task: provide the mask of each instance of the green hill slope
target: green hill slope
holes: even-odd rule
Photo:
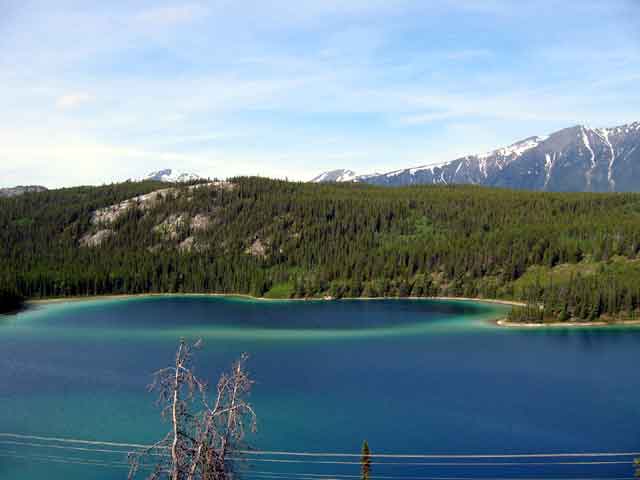
[[[457,296],[514,299],[545,303],[545,318],[633,317],[640,304],[640,262],[635,261],[640,250],[640,194],[568,194],[523,192],[468,186],[424,186],[393,189],[356,184],[304,184],[256,178],[238,178],[230,181],[178,186],[149,182],[55,190],[0,200],[0,289],[32,298],[42,297],[157,292],[230,292],[272,297],[347,296]]]

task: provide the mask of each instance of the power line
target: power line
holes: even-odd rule
[[[582,452],[580,453],[537,453],[515,454],[374,454],[370,454],[370,458],[415,458],[436,459],[440,458],[445,459],[470,459],[493,458],[560,458],[583,457],[603,457],[640,456],[640,452]],[[340,453],[300,452],[274,451],[257,451],[246,450],[238,452],[245,454],[282,456],[329,457],[360,457],[361,454]]]
[[[116,450],[95,448],[77,447],[66,445],[61,445],[49,444],[51,445],[24,442],[5,440],[0,440],[0,444],[8,444],[18,446],[31,447],[35,448],[58,449],[80,451],[88,452],[107,453],[128,454],[132,452],[123,450]],[[157,455],[163,455],[162,453]]]
[[[8,452],[0,452],[0,457],[11,458],[26,460],[31,460],[64,464],[91,466],[114,468],[125,468],[129,469],[132,466],[126,462],[117,462],[96,460],[90,459],[70,458],[65,456],[47,455],[25,455],[15,451],[10,451]],[[155,470],[155,468],[148,465],[140,465],[137,470]]]
[[[99,441],[88,440],[68,438],[50,437],[30,435],[26,435],[11,433],[0,433],[0,437],[1,437],[36,440],[43,441],[49,441],[61,443],[69,443],[101,446],[99,445],[121,447],[138,448],[143,449],[152,447],[152,445],[137,444],[131,443],[127,443]]]
[[[112,467],[123,467],[129,465],[123,462],[109,462],[97,461],[90,459],[85,459],[71,458],[59,456],[47,455],[24,455],[14,451],[7,452],[0,452],[0,456],[5,457],[31,460],[48,461],[58,463],[64,463],[86,465]]]
[[[541,477],[474,477],[458,476],[454,477],[446,476],[405,476],[383,475],[373,475],[369,478],[375,479],[394,480],[540,480]],[[339,474],[320,474],[296,472],[280,472],[258,471],[252,471],[251,474],[257,476],[280,478],[283,476],[290,478],[294,478],[311,480],[346,479],[361,478],[361,475]],[[542,477],[544,480],[635,480],[635,477]]]
[[[401,467],[518,467],[523,468],[544,467],[620,465],[632,465],[632,458],[622,459],[640,455],[635,452],[574,452],[568,453],[475,454],[405,454],[399,453],[373,454],[369,457],[380,459],[395,459],[404,461],[373,461],[371,465]],[[153,446],[144,444],[33,435],[0,432],[0,443],[20,447],[69,451],[86,454],[113,454],[122,455],[135,453],[121,448],[147,449]],[[247,466],[257,462],[281,464],[352,466],[360,465],[359,461],[350,460],[361,454],[327,452],[243,450],[242,457],[229,457],[230,461],[246,461]],[[462,476],[458,477],[380,474],[371,474],[371,480],[634,480],[634,477],[590,477],[542,476],[527,478],[514,477],[494,478],[478,476]],[[342,472],[318,473],[255,470],[246,467],[241,469],[247,477],[259,480],[356,480],[361,476]],[[57,455],[27,454],[23,451],[1,452],[0,456],[28,460],[102,467],[129,468],[129,463],[107,458],[97,459],[89,457],[80,458]],[[166,456],[163,447],[156,447],[156,451],[150,454],[156,456]],[[511,459],[515,461],[445,461],[450,460],[474,460]],[[439,461],[416,462],[411,459],[427,459]],[[148,464],[140,467],[146,469],[151,468]],[[294,458],[267,458],[272,456]],[[533,458],[534,461],[520,461]],[[611,457],[620,459],[606,460]]]
[[[2,457],[67,464],[92,466],[116,468],[129,468],[130,464],[123,462],[117,462],[99,461],[88,459],[73,458],[51,455],[24,455],[14,451],[0,453]],[[266,479],[315,480],[328,480],[332,479],[345,480],[360,478],[360,475],[353,475],[338,473],[321,474],[296,472],[248,471],[249,476]],[[477,477],[419,476],[372,475],[371,479],[398,480],[541,480],[541,477],[502,477],[495,478]],[[586,477],[542,477],[545,480],[634,480],[634,477]],[[141,469],[149,469],[149,466],[142,466]]]
[[[571,453],[533,453],[511,454],[419,454],[407,453],[371,454],[370,458],[390,458],[455,459],[473,459],[510,458],[514,459],[525,458],[576,458],[589,457],[593,458],[604,457],[633,457],[640,456],[640,452],[575,452]],[[152,445],[105,441],[89,440],[70,438],[39,436],[0,432],[0,437],[66,443],[101,446],[123,447],[144,449],[152,447]],[[237,452],[248,455],[271,456],[317,457],[330,457],[359,458],[362,454],[326,452],[290,451],[246,450],[241,450]]]
[[[544,466],[563,465],[567,466],[572,465],[634,465],[633,459],[625,461],[590,461],[558,462],[554,461],[546,462],[370,462],[371,465],[382,466],[388,465],[389,466]],[[299,464],[329,464],[352,465],[361,465],[361,462],[349,462],[325,460],[326,461],[308,460],[272,459],[251,458],[246,460],[250,462],[292,463]]]
[[[591,465],[633,465],[632,459],[625,461],[585,461],[563,462],[552,461],[548,462],[371,462],[372,465],[381,466],[466,466],[472,467],[507,466],[548,466],[559,465],[568,466]],[[0,444],[7,444],[35,448],[66,450],[101,453],[120,454],[129,455],[132,451],[100,448],[92,448],[62,445],[35,443],[7,440],[0,440]],[[257,458],[229,457],[231,461],[240,461],[291,464],[319,464],[342,465],[360,465],[360,461],[316,460],[278,459]],[[156,456],[167,456],[168,454],[150,452],[149,455]]]

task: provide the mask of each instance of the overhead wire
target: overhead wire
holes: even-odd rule
[[[370,462],[371,465],[382,466],[471,466],[477,467],[508,466],[516,467],[519,466],[539,466],[562,465],[568,466],[589,465],[632,465],[634,460],[628,460],[624,461],[580,461],[562,462],[558,461],[546,462],[445,462]],[[46,449],[67,450],[128,455],[135,452],[127,450],[116,450],[104,448],[84,447],[65,445],[24,442],[12,440],[0,440],[0,444],[7,444],[17,446]],[[279,459],[234,457],[228,457],[233,461],[262,462],[269,463],[298,464],[341,465],[360,465],[360,461],[316,460]],[[152,456],[166,456],[169,454],[150,452],[148,454]]]
[[[632,457],[640,456],[640,452],[571,452],[567,453],[470,454],[432,454],[394,453],[370,454],[371,464],[377,467],[519,467],[523,468],[540,467],[617,465],[633,465]],[[242,456],[230,456],[231,461],[245,461],[242,471],[249,477],[266,480],[353,480],[361,477],[343,472],[322,473],[255,470],[246,466],[257,463],[312,465],[352,466],[360,465],[359,461],[350,460],[361,455],[353,453],[265,450],[243,450],[236,452]],[[64,451],[70,451],[85,455],[128,455],[135,452],[126,449],[148,449],[153,447],[152,456],[168,456],[163,451],[165,447],[136,443],[36,435],[5,432],[0,432],[0,443],[18,448]],[[375,473],[370,476],[371,480],[554,480],[620,480],[631,480],[635,477],[593,477],[585,476],[575,477],[543,475],[531,478],[493,478],[475,475],[455,477],[407,475],[403,476]],[[112,458],[81,458],[39,453],[29,453],[14,451],[0,451],[2,457],[92,466],[130,468],[129,462],[119,462]],[[441,461],[411,461],[416,459],[435,460]],[[499,461],[502,459],[510,459],[515,461]]]
[[[426,454],[404,453],[370,453],[369,458],[451,459],[483,459],[500,458],[504,459],[535,458],[571,458],[590,457],[594,458],[603,457],[635,457],[640,456],[640,452],[558,452],[550,453],[484,454]],[[46,441],[58,443],[70,443],[88,445],[136,448],[144,449],[153,447],[153,445],[145,444],[91,440],[58,437],[38,436],[4,432],[0,432],[0,437]],[[271,456],[316,457],[330,457],[357,458],[362,457],[360,453],[321,452],[299,451],[257,450],[238,450],[236,453],[248,455]]]

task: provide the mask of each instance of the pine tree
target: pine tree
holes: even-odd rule
[[[361,480],[369,480],[371,471],[371,461],[370,457],[371,455],[367,440],[363,442],[361,453]]]

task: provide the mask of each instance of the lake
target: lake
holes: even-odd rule
[[[146,391],[153,371],[171,364],[179,338],[204,339],[204,348],[196,354],[197,373],[213,382],[243,351],[250,354],[248,367],[256,382],[250,399],[258,415],[258,433],[247,438],[254,449],[290,452],[357,454],[366,438],[374,454],[454,455],[447,458],[411,457],[374,457],[373,478],[414,480],[466,478],[632,478],[632,455],[559,457],[482,457],[495,454],[514,455],[611,452],[631,453],[640,451],[640,329],[631,327],[527,330],[499,328],[489,321],[504,314],[506,307],[469,301],[421,300],[263,301],[226,297],[173,296],[96,300],[43,305],[14,316],[0,317],[0,478],[4,480],[59,479],[126,479],[126,447],[67,442],[71,439],[119,443],[146,443],[158,440],[169,427],[160,418],[154,395]],[[244,479],[358,479],[358,457],[265,455],[244,464]]]

